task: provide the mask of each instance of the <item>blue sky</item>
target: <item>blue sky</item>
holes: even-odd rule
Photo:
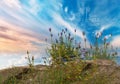
[[[82,40],[83,36],[82,37],[82,32],[85,31],[87,36],[88,42],[88,44],[93,42],[93,37],[94,39],[96,33],[98,32],[102,32],[103,33],[103,37],[108,36],[112,33],[112,38],[110,38],[111,44],[115,46],[115,47],[119,47],[120,45],[120,4],[119,6],[120,0],[69,0],[1,0],[0,3],[0,55],[0,66],[1,68],[10,66],[11,65],[22,65],[26,64],[25,58],[26,54],[27,49],[31,52],[31,55],[34,55],[36,59],[36,63],[42,63],[41,58],[42,56],[46,56],[45,52],[46,46],[50,44],[45,42],[45,38],[49,38],[49,34],[48,29],[51,28],[55,35],[56,34],[63,28],[67,28],[73,35],[74,33],[74,29],[78,29],[77,30],[76,34],[78,39]]]

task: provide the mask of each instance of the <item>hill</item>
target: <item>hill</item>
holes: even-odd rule
[[[0,73],[0,79],[2,84],[60,84],[56,82],[55,81],[52,77],[50,81],[49,77],[51,74],[51,78],[53,74],[51,70],[49,70],[49,66],[41,65],[37,65],[32,69],[30,69],[30,68],[26,66],[27,67],[15,67],[7,69],[1,70]],[[120,84],[120,66],[117,65],[111,61],[103,60],[97,60],[95,61],[86,61],[87,64],[84,69],[81,75],[86,73],[87,72],[89,73],[93,68],[94,65],[95,67],[95,71],[90,74],[91,76],[89,78],[85,79],[72,81],[67,83],[68,82],[64,83],[61,84]],[[59,75],[55,77],[61,78],[57,77],[61,75],[59,73],[55,73],[55,75]],[[74,71],[73,73],[75,73]]]

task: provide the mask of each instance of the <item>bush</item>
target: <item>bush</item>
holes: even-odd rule
[[[54,39],[53,36],[51,28],[48,30],[50,31],[51,41],[51,48],[48,49],[48,52],[49,54],[52,58],[52,62],[59,64],[63,63],[67,61],[75,60],[76,58],[80,60],[81,58],[84,59],[102,59],[113,60],[117,54],[116,50],[113,50],[113,46],[112,48],[109,41],[107,41],[109,36],[110,37],[113,35],[111,34],[108,36],[105,36],[102,40],[101,36],[102,38],[102,33],[97,33],[95,37],[95,41],[93,45],[86,45],[87,41],[86,36],[84,31],[83,34],[83,38],[84,36],[83,40],[84,42],[82,47],[80,41],[78,44],[76,40],[79,40],[77,39],[76,38],[76,32],[77,32],[75,28],[75,35],[73,36],[69,33],[67,29],[61,29],[63,30],[59,33],[58,34],[58,39]],[[102,42],[99,42],[100,41]]]
[[[71,36],[71,34],[66,30],[68,29],[62,30],[63,31],[59,34],[58,35],[58,39],[53,40],[53,35],[51,31],[51,29],[49,29],[51,34],[51,47],[52,48],[48,49],[48,51],[50,55],[51,57],[52,55],[52,61],[55,63],[60,64],[64,62],[73,60],[77,58],[80,58],[80,53],[81,55],[80,48],[80,43],[79,45],[77,44],[76,44],[75,40],[76,42],[75,36]],[[75,31],[76,33],[76,30]]]

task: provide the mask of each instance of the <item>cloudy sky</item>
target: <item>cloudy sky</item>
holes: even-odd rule
[[[41,61],[42,56],[46,56],[45,53],[46,46],[50,44],[45,42],[45,38],[49,38],[49,34],[48,29],[51,28],[53,33],[56,34],[63,28],[67,28],[73,35],[74,33],[74,29],[78,29],[76,34],[78,38],[78,39],[82,39],[82,31],[85,31],[87,36],[88,42],[93,43],[93,39],[97,31],[98,32],[102,32],[104,37],[105,36],[110,36],[108,35],[112,34],[112,38],[110,40],[112,45],[119,47],[120,45],[120,4],[119,6],[120,0],[69,0],[1,0],[0,3],[0,68],[9,67],[7,66],[16,65],[24,65],[26,64],[25,55],[26,57],[26,52],[28,49],[31,53],[31,55],[34,55],[36,64],[38,63],[42,63],[42,59]]]

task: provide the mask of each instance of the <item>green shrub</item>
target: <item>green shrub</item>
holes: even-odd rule
[[[51,74],[49,79],[54,79],[54,81],[61,81],[62,83],[59,82],[58,84],[61,84],[66,81],[66,83],[65,84],[75,81],[82,80],[88,80],[94,74],[96,69],[96,65],[94,66],[91,64],[84,62],[86,60],[90,60],[101,59],[113,60],[114,58],[117,54],[116,52],[110,52],[111,48],[110,47],[110,42],[108,42],[106,37],[105,36],[103,40],[101,39],[102,35],[99,35],[99,37],[97,32],[97,35],[95,37],[95,41],[94,45],[87,45],[87,41],[86,36],[84,31],[83,34],[83,40],[84,44],[81,45],[79,41],[79,43],[77,43],[76,34],[77,31],[75,29],[75,35],[73,36],[69,33],[67,29],[61,29],[63,30],[59,33],[58,34],[58,39],[54,39],[54,35],[52,33],[51,27],[49,30],[51,39],[51,46],[52,47],[48,48],[48,53],[52,58],[52,64],[50,69],[49,67],[50,74]],[[80,58],[83,55],[84,52],[84,60]],[[100,44],[99,40],[102,40],[102,42]],[[85,52],[82,51],[85,50]],[[90,66],[90,67],[88,66],[89,64]]]
[[[73,59],[83,58],[80,56],[84,55],[84,59],[93,59],[91,60],[98,59],[102,59],[113,60],[117,54],[116,50],[113,50],[113,47],[111,47],[110,42],[108,40],[108,36],[102,37],[102,33],[97,33],[95,37],[95,41],[93,45],[87,45],[87,41],[86,36],[84,31],[83,34],[83,38],[84,36],[83,41],[84,42],[81,46],[80,41],[78,44],[76,40],[79,40],[77,39],[76,38],[76,32],[77,32],[75,29],[75,35],[73,36],[69,33],[67,29],[61,29],[63,30],[59,33],[58,34],[58,39],[54,39],[53,36],[51,28],[48,30],[50,31],[51,41],[51,48],[48,49],[48,52],[49,54],[52,58],[52,62],[59,64],[64,63],[66,61],[75,60]],[[110,37],[113,35],[111,34],[109,36]]]
[[[89,51],[91,54],[92,55],[92,59],[106,59],[106,60],[114,60],[114,59],[117,56],[117,50],[114,50],[112,46],[108,40],[110,40],[108,39],[108,36],[106,36],[102,39],[102,34],[99,35],[99,33],[97,33],[96,37],[95,37],[95,42],[93,46],[90,46],[90,51]],[[109,38],[112,36],[112,34],[109,35]],[[102,42],[100,43],[100,42]],[[100,40],[101,40],[101,41]],[[100,42],[99,42],[100,41]]]
[[[58,35],[58,39],[53,40],[53,35],[51,31],[51,29],[49,29],[51,34],[51,47],[52,48],[48,49],[48,53],[49,53],[51,57],[52,55],[52,61],[55,63],[60,64],[66,61],[74,60],[76,58],[80,57],[80,53],[81,55],[80,50],[80,43],[79,45],[77,44],[76,44],[75,40],[76,42],[75,36],[73,36],[66,30],[68,29],[62,30],[63,31],[59,34]],[[76,33],[76,30],[75,31]]]

